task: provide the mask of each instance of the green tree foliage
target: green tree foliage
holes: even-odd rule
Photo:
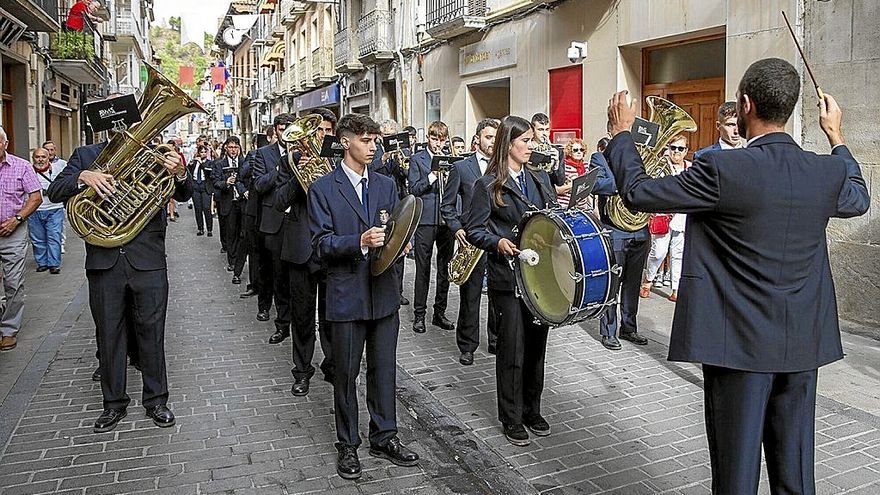
[[[180,28],[181,22],[179,17],[171,17],[169,21],[170,26],[153,25],[150,30],[150,37],[155,56],[160,60],[160,68],[163,74],[173,82],[178,83],[179,66],[194,66],[194,84],[181,86],[185,89],[196,90],[200,87],[199,81],[210,63],[208,57],[199,46],[191,42],[181,46],[181,39]],[[206,47],[210,47],[214,37],[205,32]],[[193,95],[198,96],[198,90]]]

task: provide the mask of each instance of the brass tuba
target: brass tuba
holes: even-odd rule
[[[650,109],[650,114],[648,120],[660,125],[656,143],[653,147],[638,143],[636,147],[644,165],[645,172],[653,178],[663,177],[671,174],[671,168],[663,152],[670,141],[679,134],[683,132],[693,132],[697,130],[697,124],[687,112],[668,100],[654,96],[647,96],[646,101]],[[605,205],[605,211],[609,218],[616,227],[626,231],[634,232],[642,229],[649,224],[650,214],[630,211],[623,203],[619,195],[614,195],[609,198]]]
[[[309,188],[316,180],[333,171],[333,166],[329,159],[319,157],[323,142],[317,138],[317,132],[323,119],[322,115],[311,114],[298,119],[286,127],[281,137],[281,141],[286,144],[288,163],[292,171],[304,190],[308,192]],[[299,163],[295,163],[294,159],[297,152],[300,154]]]
[[[173,148],[163,145],[154,150],[149,148],[145,144],[180,117],[195,112],[205,113],[203,108],[150,64],[146,64],[148,76],[147,83],[138,105],[143,120],[128,130],[115,134],[96,159],[92,169],[113,175],[116,193],[103,200],[93,189],[88,188],[70,199],[66,206],[68,218],[73,228],[84,241],[93,245],[108,248],[121,246],[134,239],[159,210],[166,206],[174,191],[175,180],[162,163],[165,154]]]

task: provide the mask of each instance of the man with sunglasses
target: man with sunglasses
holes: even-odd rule
[[[694,160],[699,159],[705,152],[740,148],[744,145],[738,130],[737,121],[736,104],[732,100],[724,103],[719,107],[717,116],[716,127],[720,136],[718,142],[694,152]]]

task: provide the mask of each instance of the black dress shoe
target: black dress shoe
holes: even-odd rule
[[[202,230],[198,230],[196,234],[198,236],[202,236],[204,235],[204,231]]]
[[[226,253],[227,251],[225,247],[221,247],[220,252],[222,253]]]
[[[418,317],[413,320],[413,332],[422,334],[426,332],[426,328],[424,318],[422,317],[418,318]]]
[[[361,466],[357,452],[357,447],[349,445],[345,445],[338,443],[336,445],[338,451],[337,466],[337,472],[340,477],[349,480],[359,479],[361,475]]]
[[[257,313],[256,319],[259,321],[268,321],[270,318],[269,311],[267,310],[262,310]]]
[[[309,378],[296,378],[294,384],[292,385],[291,392],[294,396],[306,396],[309,391]]]
[[[47,266],[38,266],[36,270],[36,272],[44,272],[48,270],[50,268]]]
[[[386,459],[399,466],[408,467],[417,465],[420,457],[414,452],[403,446],[398,437],[394,436],[383,446],[373,446],[372,444],[368,453],[372,456]]]
[[[240,276],[235,276],[235,274],[232,278],[232,284],[237,284],[235,285],[241,284],[241,280]]]
[[[618,338],[629,341],[637,345],[647,345],[649,341],[647,338],[641,335],[637,332],[621,332]]]
[[[94,433],[101,433],[113,430],[117,425],[119,421],[127,415],[127,412],[125,408],[119,409],[105,409],[94,424]]]
[[[212,231],[208,231],[207,233],[207,237],[213,237],[213,235]]]
[[[488,344],[487,347],[487,352],[492,355],[496,355],[497,351],[497,348],[495,344]]]
[[[286,338],[290,336],[289,330],[285,331],[278,329],[273,333],[267,341],[271,344],[277,344],[283,342]]]
[[[250,288],[252,289],[248,289],[243,293],[241,293],[239,297],[243,299],[255,296],[257,293],[254,289]]]
[[[61,272],[60,267],[51,267],[49,270],[50,274],[60,274]]]
[[[158,405],[146,408],[146,415],[153,420],[154,424],[162,428],[174,426],[175,422],[175,417],[172,411],[164,404]]]
[[[610,350],[620,350],[622,347],[617,337],[615,336],[602,336],[601,341],[602,345],[606,348]]]
[[[516,446],[528,446],[530,442],[528,433],[522,424],[503,424],[503,428],[506,439],[512,444]]]
[[[93,373],[91,378],[93,382],[94,381],[99,382],[101,379],[102,375],[100,367],[98,367]]]
[[[402,306],[406,306],[410,304],[410,302],[405,296],[401,295],[400,298],[399,304]]]
[[[474,356],[472,352],[467,351],[461,353],[460,358],[459,360],[462,365],[468,366],[473,364],[474,360]]]
[[[227,265],[226,269],[228,272],[232,272],[234,271],[234,267],[230,264],[231,265]]]
[[[455,326],[452,322],[447,319],[444,314],[434,314],[432,320],[432,324],[439,327],[444,330],[454,330]]]
[[[524,419],[524,424],[528,429],[531,432],[537,436],[550,436],[550,426],[544,418],[538,415],[529,418]]]

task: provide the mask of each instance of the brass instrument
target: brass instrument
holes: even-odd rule
[[[286,127],[280,139],[287,147],[288,164],[305,191],[307,192],[312,183],[333,170],[333,166],[329,159],[320,157],[322,141],[317,138],[317,132],[324,117],[317,114],[310,114],[295,121]],[[299,164],[294,161],[296,152],[300,153]]]
[[[458,249],[448,264],[448,280],[453,283],[460,286],[468,280],[479,261],[486,252],[468,243],[463,244],[459,243]]]
[[[107,248],[122,246],[134,239],[160,209],[165,208],[174,191],[175,179],[163,164],[164,154],[174,150],[170,145],[160,145],[155,150],[148,148],[146,144],[178,118],[193,112],[206,112],[199,104],[149,64],[146,63],[148,78],[144,92],[138,104],[143,120],[128,130],[116,133],[96,159],[91,170],[113,175],[116,192],[103,200],[93,188],[87,188],[69,200],[66,206],[69,221],[74,230],[89,244]]]
[[[557,150],[553,145],[548,142],[542,142],[535,146],[532,150],[533,153],[539,153],[543,155],[549,156],[551,161],[548,163],[534,164],[530,162],[527,165],[533,170],[537,171],[542,170],[548,173],[553,173],[559,165],[559,159]]]
[[[649,120],[660,125],[656,143],[652,148],[636,142],[636,147],[644,165],[645,172],[654,179],[672,174],[671,167],[662,152],[673,138],[683,132],[693,132],[697,130],[697,124],[687,112],[668,100],[654,96],[648,96],[646,101],[650,109]],[[605,205],[605,211],[609,218],[615,226],[623,230],[633,232],[640,230],[649,224],[650,214],[639,212],[633,212],[626,207],[618,194],[609,198]]]
[[[391,153],[398,155],[398,161],[400,169],[405,173],[408,173],[410,165],[410,157],[407,157],[403,152],[399,142],[396,150],[392,150]]]

